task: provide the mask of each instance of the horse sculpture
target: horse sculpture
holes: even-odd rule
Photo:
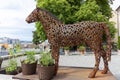
[[[111,42],[110,33],[108,28],[105,23],[101,22],[87,21],[83,21],[78,23],[72,24],[68,24],[66,25],[64,24],[49,12],[46,10],[39,8],[37,8],[32,11],[32,12],[26,19],[27,22],[30,23],[38,21],[40,21],[42,24],[48,39],[49,43],[51,44],[52,56],[55,60],[55,69],[56,73],[54,74],[57,74],[59,58],[59,48],[61,47],[70,46],[74,46],[79,45],[84,42],[85,43],[94,51],[95,57],[96,63],[95,61],[95,66],[93,70],[89,75],[88,77],[90,78],[94,78],[99,68],[100,59],[102,56],[104,63],[104,68],[102,72],[104,74],[106,74],[108,71],[108,62],[111,58]],[[102,46],[102,38],[103,34],[106,34],[107,42],[107,49],[105,52]]]

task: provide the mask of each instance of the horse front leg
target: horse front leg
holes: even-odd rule
[[[56,75],[58,70],[59,57],[59,47],[55,46],[52,46],[52,56],[55,61],[55,74],[53,75]]]
[[[95,53],[95,59],[96,63],[95,61],[95,66],[93,70],[89,75],[88,77],[90,78],[94,78],[96,74],[99,69],[99,65],[101,56],[99,52],[98,51],[96,52],[95,50],[94,55]]]

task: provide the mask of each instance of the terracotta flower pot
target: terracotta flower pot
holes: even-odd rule
[[[25,75],[31,75],[36,73],[37,61],[34,63],[30,64],[26,64],[22,62],[21,61],[22,67],[22,74]]]
[[[43,66],[39,65],[37,66],[38,68],[38,72],[39,80],[51,80],[54,76],[55,70],[55,66],[54,65],[52,66]]]
[[[81,54],[84,54],[85,52],[85,50],[81,50]]]

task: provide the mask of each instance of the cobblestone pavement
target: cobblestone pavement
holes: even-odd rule
[[[70,55],[61,55],[60,58],[59,62],[59,66],[64,66],[79,67],[94,67],[95,59],[94,60],[94,55],[92,54],[88,54],[88,53],[84,55],[79,55],[79,53],[75,54],[77,53],[70,53]],[[112,73],[116,78],[118,80],[120,80],[120,55],[117,54],[119,53],[114,53],[113,51],[112,55],[113,53],[112,58],[110,63],[109,61],[109,68]],[[5,75],[0,75],[0,80],[13,80],[11,77],[13,76],[6,76],[5,78]],[[20,60],[22,60],[26,57],[20,57],[18,58],[17,59],[19,67],[20,65]],[[9,61],[4,61],[2,65],[2,67],[6,66],[8,62]],[[100,69],[103,69],[103,62],[101,58]],[[38,55],[35,56],[38,58]]]

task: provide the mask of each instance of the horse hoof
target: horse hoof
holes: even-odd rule
[[[101,74],[107,74],[107,70],[102,70]]]
[[[57,74],[57,71],[55,71],[54,76],[58,75]]]
[[[95,75],[92,73],[90,73],[88,77],[89,78],[95,78]]]

